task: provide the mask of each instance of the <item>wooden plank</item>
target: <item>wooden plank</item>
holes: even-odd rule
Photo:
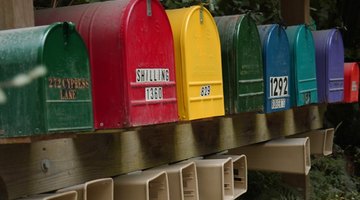
[[[296,1],[290,0],[282,0],[280,1],[281,5],[281,15],[284,20],[285,24],[288,26],[292,25],[305,24],[309,24],[310,22],[310,0],[294,0]]]
[[[5,144],[22,144],[31,143],[44,140],[49,140],[65,138],[74,138],[76,137],[76,133],[58,133],[54,134],[44,135],[39,135],[22,137],[4,138],[0,138],[0,145]]]
[[[8,198],[13,199],[22,196],[55,190],[98,178],[107,177],[178,161],[198,156],[206,155],[245,145],[269,140],[275,138],[307,131],[322,128],[322,119],[326,106],[320,106],[312,105],[277,113],[267,114],[244,113],[228,117],[221,117],[190,122],[183,122],[135,128],[124,130],[114,130],[92,134],[78,134],[76,138],[71,138],[42,141],[29,144],[18,144],[0,145],[0,174],[6,187]],[[46,170],[42,169],[42,163],[45,159],[49,164]]]
[[[60,134],[42,135],[21,137],[7,138],[0,138],[0,145],[9,144],[24,144],[33,143],[39,141],[47,140],[51,140],[65,138],[74,138],[76,137],[76,133],[63,133],[65,134]]]
[[[33,0],[0,0],[0,30],[8,29],[25,27],[34,26],[34,15]]]

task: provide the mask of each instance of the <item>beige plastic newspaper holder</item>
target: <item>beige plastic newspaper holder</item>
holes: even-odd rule
[[[322,155],[326,156],[332,154],[333,143],[334,135],[334,130],[332,127],[331,129],[317,130],[300,134],[295,135],[290,137],[302,138],[305,137],[309,137],[310,141],[310,153],[314,155]]]
[[[233,174],[233,163],[230,157],[225,159],[216,159],[194,160],[197,172],[199,188],[199,200],[232,200],[234,195]]]
[[[87,182],[84,184],[77,185],[59,190],[56,192],[60,193],[68,191],[73,191],[71,190],[77,191],[78,195],[78,200],[113,200],[114,195],[113,186],[113,179],[111,178],[104,178],[102,179],[98,179]]]
[[[20,199],[22,200],[77,200],[77,192],[75,191],[70,191],[62,193],[48,194],[44,194],[36,195],[31,197],[25,198]]]
[[[291,138],[287,139],[282,139],[274,140],[267,142],[259,144],[251,145],[229,150],[228,154],[235,154],[239,155],[244,154],[247,156],[247,163],[248,169],[255,170],[259,170],[280,172],[285,173],[304,174],[308,174],[311,167],[310,160],[310,147],[309,138]]]
[[[245,155],[213,155],[205,158],[208,159],[222,159],[231,158],[232,160],[233,166],[234,194],[233,199],[235,199],[242,195],[242,194],[246,193],[248,185],[247,180],[247,160]]]
[[[199,200],[198,187],[198,183],[196,167],[194,161],[189,163],[179,163],[171,165],[166,166],[162,166],[150,169],[147,171],[166,171],[168,176],[169,186],[169,195],[171,200]]]
[[[114,178],[114,199],[117,200],[169,200],[168,178],[166,172],[144,171],[144,172],[125,175]]]

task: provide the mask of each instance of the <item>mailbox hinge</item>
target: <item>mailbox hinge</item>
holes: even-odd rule
[[[204,4],[202,3],[199,5],[201,6],[200,9],[200,23],[203,24],[204,18],[203,9],[204,11]]]
[[[147,16],[152,16],[151,0],[148,0],[146,1],[147,5]]]

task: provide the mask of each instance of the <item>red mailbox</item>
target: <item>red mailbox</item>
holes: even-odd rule
[[[359,86],[359,67],[357,63],[345,63],[344,66],[344,102],[350,103],[353,102],[358,102]]]
[[[167,16],[161,4],[156,0],[147,1],[143,0],[119,0],[105,2],[36,11],[36,25],[48,24],[57,21],[71,21],[75,23],[89,50],[92,78],[94,121],[96,129],[118,128],[177,121],[178,117],[176,99],[176,93],[174,63],[174,50],[172,32]]]

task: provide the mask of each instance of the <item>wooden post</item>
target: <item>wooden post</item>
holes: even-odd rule
[[[18,28],[25,27],[34,26],[34,15],[33,0],[0,0],[0,30]]]
[[[304,199],[305,200],[310,200],[311,189],[310,184],[310,177],[309,175],[299,174],[293,174],[283,173],[282,176],[283,181],[289,185],[289,186],[294,187],[303,195]]]
[[[284,20],[285,24],[289,26],[292,25],[305,24],[309,24],[310,22],[310,0],[281,0],[281,14]]]

